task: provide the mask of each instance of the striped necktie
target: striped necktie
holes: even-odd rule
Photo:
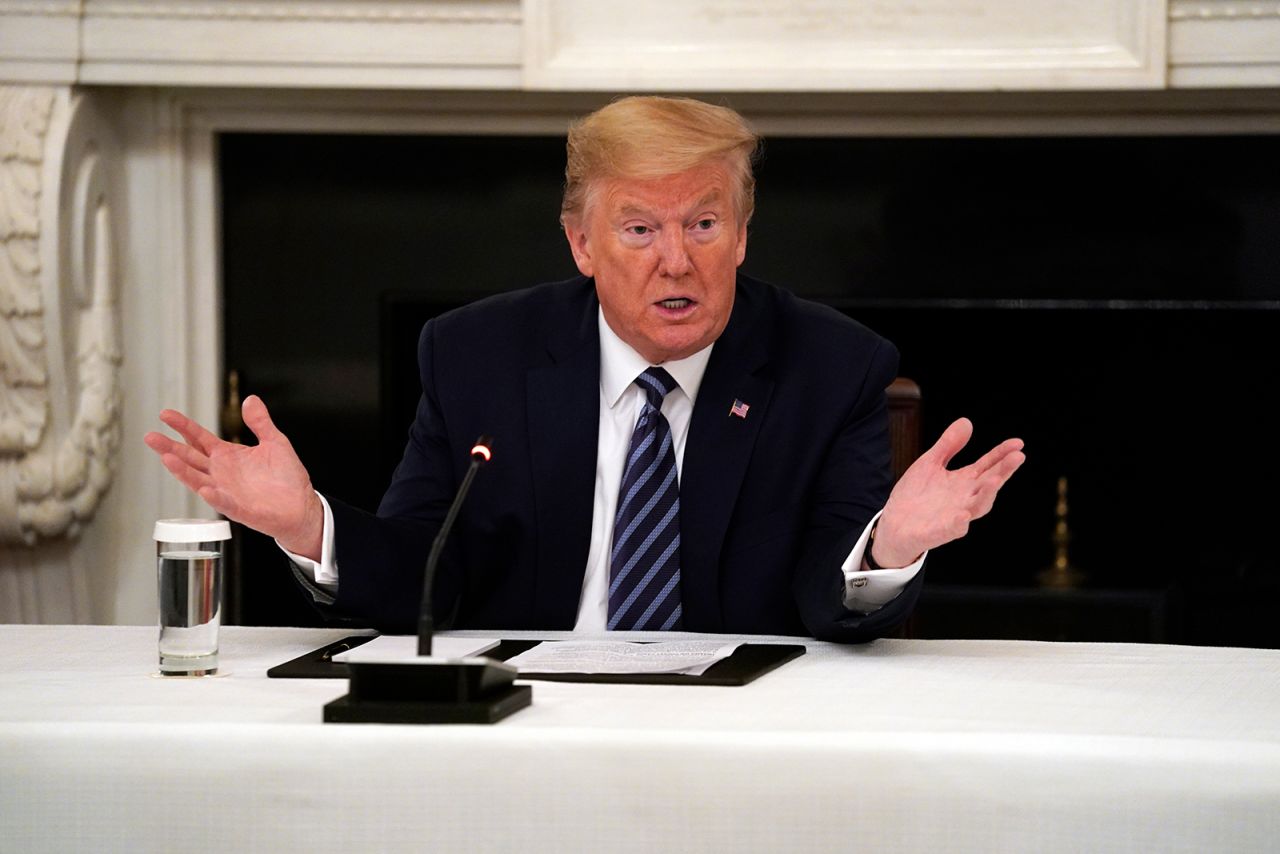
[[[679,490],[670,426],[661,412],[662,400],[677,384],[665,369],[651,367],[634,380],[647,397],[631,438],[613,531],[608,616],[608,630],[668,630],[681,628]]]

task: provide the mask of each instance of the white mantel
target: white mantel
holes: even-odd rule
[[[78,0],[0,0],[0,80],[68,85],[223,86],[390,89],[813,91],[960,91],[1280,86],[1280,0],[936,0],[649,0],[626,3],[609,0]]]
[[[767,135],[1115,133],[1280,133],[1280,0],[913,0],[656,0],[622,3],[603,0],[0,0],[0,621],[151,622],[155,599],[150,523],[159,516],[208,515],[208,510],[171,480],[140,442],[161,407],[172,406],[216,424],[222,382],[215,134],[227,130],[398,133],[562,133],[568,120],[621,91],[703,92],[731,101]]]

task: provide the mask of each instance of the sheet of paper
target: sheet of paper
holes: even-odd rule
[[[331,659],[336,662],[370,662],[401,661],[417,657],[417,635],[382,635],[353,649],[336,654]],[[499,639],[439,637],[433,637],[432,642],[432,658],[455,659],[478,655],[497,646]]]
[[[543,673],[685,674],[700,675],[713,664],[731,655],[740,644],[714,641],[667,641],[651,643],[616,641],[553,641],[543,643],[506,661],[523,672]]]

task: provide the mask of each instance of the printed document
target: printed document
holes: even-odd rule
[[[715,641],[666,641],[650,643],[617,641],[547,641],[506,661],[523,672],[533,673],[646,674],[673,674],[700,675],[715,663],[731,655],[740,644]]]
[[[332,660],[339,663],[400,662],[416,658],[418,639],[416,635],[381,635],[357,647],[334,655]],[[476,656],[499,645],[499,639],[441,637],[432,637],[432,658],[449,660]]]

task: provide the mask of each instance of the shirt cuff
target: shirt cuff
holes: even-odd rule
[[[315,493],[323,505],[324,521],[321,556],[319,562],[292,552],[280,546],[292,563],[302,572],[303,576],[318,586],[330,592],[335,592],[338,584],[338,570],[333,556],[334,536],[334,522],[331,508],[326,499],[319,492]]]
[[[863,558],[871,532],[883,511],[879,511],[869,522],[850,554],[841,567],[845,580],[844,607],[865,615],[875,612],[898,596],[923,567],[927,553],[922,554],[918,560],[906,567],[871,570],[862,570]]]

